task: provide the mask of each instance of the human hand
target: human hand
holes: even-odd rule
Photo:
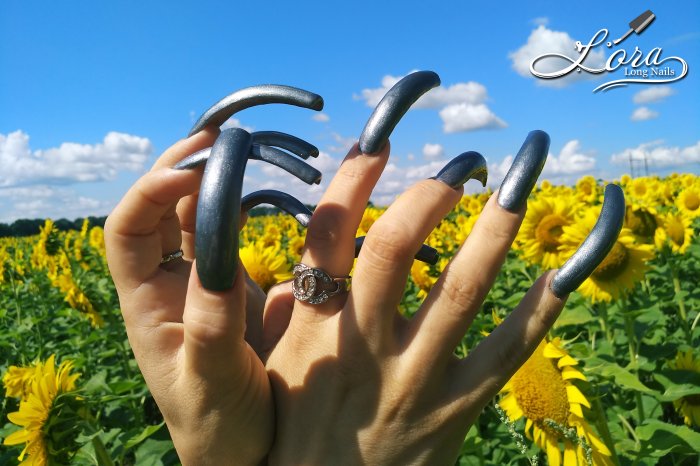
[[[577,254],[556,275],[551,271],[538,279],[509,317],[464,359],[455,358],[454,351],[476,315],[502,264],[525,214],[526,200],[547,157],[549,138],[544,132],[531,132],[501,187],[488,202],[464,245],[459,249],[412,320],[397,313],[413,257],[424,239],[459,200],[472,166],[462,155],[433,178],[418,183],[397,199],[369,231],[354,269],[351,290],[316,306],[298,301],[289,307],[289,283],[272,289],[264,315],[288,315],[288,325],[266,362],[274,394],[276,414],[275,442],[269,457],[270,464],[430,464],[453,464],[467,431],[485,405],[528,358],[563,308],[566,298],[607,254],[620,228],[625,205],[614,189],[603,210],[611,219],[604,235],[598,227],[584,245],[588,255]],[[308,229],[302,263],[335,277],[346,276],[353,266],[353,240],[368,198],[387,161],[389,150],[370,133],[359,144],[379,152],[368,155],[355,146],[349,153],[315,211]]]
[[[263,293],[240,272],[229,291],[215,292],[204,289],[193,271],[195,214],[202,169],[176,170],[170,168],[186,156],[213,144],[219,132],[213,129],[205,130],[175,144],[160,157],[153,168],[132,187],[109,217],[105,226],[105,239],[109,267],[117,289],[130,343],[148,386],[166,421],[182,464],[258,464],[270,448],[274,427],[274,420],[270,386],[263,364],[257,354],[261,345]],[[161,265],[161,257],[182,248],[183,258]]]

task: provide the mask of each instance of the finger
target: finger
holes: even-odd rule
[[[467,239],[444,270],[410,325],[409,338],[416,352],[437,362],[446,363],[471,323],[493,283],[503,263],[525,214],[527,198],[545,162],[549,145],[549,137],[542,131],[533,131],[528,136],[503,182],[501,189],[488,202]]]
[[[263,320],[263,332],[262,357],[264,361],[266,357],[273,350],[288,328],[291,319],[295,301],[292,292],[292,285],[290,281],[279,283],[268,291]]]
[[[464,183],[475,173],[479,173],[485,183],[486,160],[474,151],[460,155],[452,161],[433,179],[422,181],[400,196],[372,226],[366,237],[355,268],[351,296],[358,326],[361,330],[382,332],[388,329],[404,291],[407,277],[415,255],[428,235],[461,198]]]
[[[247,344],[244,339],[246,328],[246,285],[245,274],[238,273],[231,288],[225,291],[212,291],[203,287],[193,266],[188,286],[183,317],[185,361],[189,370],[200,375],[221,377],[239,369],[236,363],[246,350]]]
[[[155,163],[152,169],[153,170],[165,167],[172,167],[178,162],[190,155],[203,149],[212,146],[214,142],[220,133],[219,129],[215,127],[209,127],[190,137],[178,141],[164,152]]]
[[[354,260],[354,243],[355,235],[371,193],[387,162],[389,151],[388,144],[385,150],[373,157],[367,157],[360,153],[356,144],[347,155],[315,210],[309,223],[306,235],[305,246],[301,262],[311,267],[319,267],[332,276],[345,276],[351,270]],[[307,312],[301,312],[295,315],[310,317],[331,309],[338,311],[337,302],[332,299],[326,303],[319,305],[299,303]]]
[[[130,189],[108,218],[105,227],[105,241],[110,271],[117,287],[129,290],[139,286],[158,271],[162,256],[177,248],[175,244],[164,243],[161,228],[163,219],[171,218],[178,200],[196,191],[200,181],[199,176],[193,172],[172,170],[168,168],[162,168],[147,173]]]
[[[485,339],[466,358],[454,364],[452,375],[457,398],[465,405],[484,405],[495,396],[501,388],[530,356],[557,318],[564,306],[567,297],[561,299],[552,292],[550,284],[554,274],[550,271],[539,278],[526,294],[513,312]],[[474,410],[477,414],[481,410]]]

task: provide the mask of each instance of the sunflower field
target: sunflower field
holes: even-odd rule
[[[627,213],[620,237],[604,261],[571,297],[553,329],[466,434],[458,465],[518,464],[581,465],[698,465],[700,448],[700,265],[700,178],[692,174],[618,180],[626,193]],[[106,265],[102,228],[84,223],[81,231],[59,232],[49,219],[37,237],[0,238],[0,372],[2,383],[0,464],[52,465],[57,464],[142,465],[177,464],[178,460],[159,411],[147,389],[129,347],[119,309],[119,302]],[[507,316],[541,272],[561,266],[592,229],[602,202],[603,182],[586,176],[572,186],[555,186],[545,180],[530,196],[526,217],[503,269],[472,326],[455,353],[463,357]],[[305,230],[287,215],[251,216],[241,234],[241,258],[252,278],[265,290],[292,277],[291,266],[300,259]],[[440,252],[441,260],[434,266],[415,261],[400,310],[408,317],[414,313],[450,259],[469,234],[490,193],[466,195],[425,241]],[[368,206],[357,235],[364,235],[385,209]]]

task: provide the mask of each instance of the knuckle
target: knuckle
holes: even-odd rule
[[[484,286],[470,278],[460,277],[453,273],[446,273],[444,280],[443,292],[450,305],[445,308],[460,316],[468,313],[481,303]]]
[[[410,243],[406,235],[406,229],[394,224],[386,224],[375,223],[368,234],[362,248],[363,254],[369,257],[379,267],[391,267],[398,263],[403,263],[413,259],[410,249]]]
[[[341,231],[340,227],[343,222],[343,215],[339,210],[329,209],[325,209],[319,212],[316,210],[310,221],[306,234],[306,246],[316,248],[327,248],[332,247],[338,243]]]

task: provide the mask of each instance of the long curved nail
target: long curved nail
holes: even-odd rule
[[[605,258],[615,244],[622,226],[625,215],[625,201],[622,189],[618,185],[608,184],[605,189],[604,200],[598,220],[592,230],[578,249],[557,272],[550,284],[550,288],[557,297],[562,298],[578,288],[595,270]]]
[[[314,93],[293,87],[281,85],[261,85],[241,89],[225,97],[216,103],[203,113],[187,135],[191,136],[209,125],[221,126],[224,122],[234,114],[249,107],[272,103],[282,103],[319,111],[323,109],[324,102],[322,97]]]
[[[469,151],[461,154],[451,160],[445,165],[433,179],[441,181],[454,189],[456,189],[463,185],[470,179],[475,179],[481,182],[484,187],[486,186],[488,174],[487,163],[484,157],[477,152]]]
[[[251,133],[254,143],[263,144],[269,146],[279,147],[295,154],[304,159],[311,157],[318,157],[319,153],[319,149],[315,146],[295,136],[280,132],[274,131],[258,131]]]
[[[222,132],[215,142],[205,167],[197,205],[195,251],[198,276],[203,286],[208,290],[221,291],[230,289],[237,274],[241,194],[245,169],[252,144],[252,138],[247,131],[237,128],[231,128]]]
[[[530,132],[515,158],[500,187],[498,198],[499,205],[510,212],[519,212],[526,203],[529,195],[536,183],[538,177],[544,167],[549,150],[550,138],[546,132],[539,130],[535,130]]]
[[[414,258],[418,260],[429,264],[434,265],[438,262],[439,258],[439,254],[437,250],[427,245],[423,244],[419,250],[414,257]],[[355,257],[359,257],[358,256],[365,240],[365,236],[355,238]]]
[[[310,165],[284,151],[271,147],[259,144],[252,144],[252,146],[249,158],[255,160],[259,160],[267,162],[277,166],[294,175],[303,181],[308,184],[320,184],[322,173]]]
[[[440,85],[440,78],[434,71],[418,71],[405,76],[388,91],[378,104],[369,118],[359,140],[359,148],[363,154],[374,154],[380,152],[384,147],[390,135],[402,117],[417,100],[425,93],[431,89]]]
[[[264,161],[277,166],[294,175],[303,181],[308,184],[319,184],[322,178],[322,174],[317,169],[285,152],[271,147],[253,143],[251,147],[251,151],[248,156],[250,159]],[[207,162],[211,155],[212,148],[205,148],[187,157],[176,164],[173,168],[180,170],[192,169]]]
[[[241,209],[247,211],[261,204],[270,204],[284,211],[295,218],[302,226],[307,227],[313,213],[303,203],[294,197],[286,193],[275,190],[259,190],[251,193],[243,197],[241,201]]]

